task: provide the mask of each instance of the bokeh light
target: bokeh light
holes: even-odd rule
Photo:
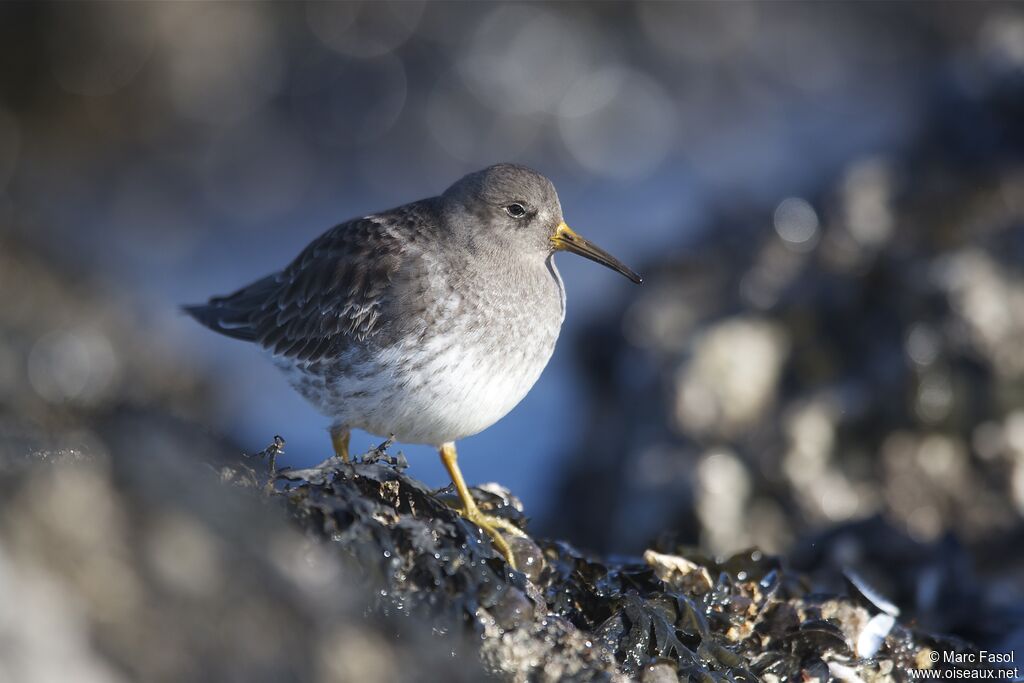
[[[265,105],[283,85],[287,67],[285,52],[272,17],[254,5],[235,4],[223,5],[202,5],[192,8],[172,4],[156,6],[163,61],[167,70],[167,86],[173,106],[183,115],[211,123],[231,124]]]
[[[671,153],[675,130],[679,125],[678,116],[670,99],[658,83],[641,73],[620,68],[610,67],[589,74],[575,83],[566,94],[560,105],[560,130],[566,146],[572,155],[587,171],[620,179],[625,179],[650,173]]]
[[[309,28],[325,45],[338,52],[360,58],[372,58],[392,53],[411,37],[415,31],[422,15],[425,3],[421,0],[385,0],[380,2],[310,2],[306,4],[306,17]]]
[[[95,97],[109,95],[130,83],[139,73],[153,52],[156,40],[145,9],[103,5],[98,7],[72,6],[56,15],[53,27],[47,38],[53,76],[60,86],[70,93]]]
[[[597,57],[595,44],[587,39],[586,30],[567,16],[535,4],[496,5],[477,27],[468,41],[466,51],[458,58],[458,68],[472,94],[494,111],[521,114],[549,113],[555,110],[567,89],[590,70],[593,60]]]
[[[787,247],[796,251],[809,251],[814,247],[818,233],[819,221],[814,208],[804,199],[792,197],[783,200],[775,209],[773,219],[774,228]]]

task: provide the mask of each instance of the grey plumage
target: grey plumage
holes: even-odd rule
[[[388,328],[393,334],[396,321],[386,313],[402,295],[395,285],[396,277],[403,264],[403,254],[408,248],[394,232],[404,232],[414,239],[430,222],[438,220],[431,199],[405,206],[371,219],[356,219],[338,225],[314,240],[282,271],[263,278],[227,296],[212,298],[207,304],[184,307],[187,312],[207,327],[230,337],[255,342],[278,356],[304,361],[314,361],[343,352],[349,344],[363,342]]]
[[[555,189],[547,179],[526,167],[501,164],[464,177],[439,196],[337,225],[313,241],[288,266],[229,295],[184,309],[203,325],[228,336],[256,343],[270,353],[299,391],[342,427],[359,427],[376,434],[394,434],[405,441],[441,444],[482,430],[507,413],[525,395],[549,360],[564,316],[564,290],[551,256],[563,248],[604,263],[638,281],[636,274],[566,228]]]

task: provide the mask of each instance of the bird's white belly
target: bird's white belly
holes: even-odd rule
[[[393,376],[391,387],[383,387],[373,409],[360,411],[367,419],[365,424],[357,425],[372,433],[393,434],[403,442],[436,444],[458,440],[482,431],[502,418],[523,399],[535,383],[549,360],[554,344],[553,338],[547,349],[533,349],[529,354],[517,353],[492,355],[468,350],[460,345],[452,345],[423,356],[428,359],[412,369],[383,374]]]
[[[437,323],[388,347],[373,349],[357,349],[326,364],[308,365],[277,359],[295,388],[338,425],[360,429],[382,436],[394,435],[400,442],[438,445],[476,434],[500,420],[526,396],[551,358],[564,315],[564,290],[554,265],[534,282],[550,299],[546,304],[527,309],[522,302],[530,297],[513,292],[491,298],[488,309],[491,319],[483,326],[478,315],[459,315],[457,297],[438,298],[445,303],[432,313]]]
[[[412,349],[409,344],[399,345],[349,365],[343,374],[335,378],[289,363],[279,363],[296,389],[336,423],[383,436],[394,435],[399,441],[435,445],[458,440],[482,431],[503,417],[522,400],[536,382],[551,357],[557,336],[556,329],[553,334],[531,339],[529,343],[500,351],[486,346],[459,344],[451,335],[435,339]]]

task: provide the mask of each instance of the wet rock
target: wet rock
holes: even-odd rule
[[[711,590],[712,586],[712,581],[707,569],[680,556],[662,554],[648,549],[644,554],[644,559],[654,570],[660,580],[684,592],[700,596]]]
[[[435,633],[474,633],[476,645],[464,645],[460,655],[478,657],[490,674],[513,681],[598,680],[686,680],[829,679],[833,665],[840,674],[887,681],[878,671],[906,671],[922,647],[958,648],[964,646],[892,621],[869,657],[854,652],[874,614],[890,615],[862,604],[863,596],[816,595],[809,592],[804,578],[783,569],[779,560],[754,549],[719,561],[683,547],[650,549],[642,560],[601,558],[583,553],[563,542],[523,538],[543,550],[544,569],[527,573],[510,570],[488,539],[447,504],[445,491],[435,492],[409,477],[395,459],[377,450],[346,465],[332,459],[313,469],[274,472],[275,487],[261,484],[259,470],[230,478],[234,481],[256,480],[249,490],[281,505],[306,532],[345,559],[354,580],[372,600],[372,612],[429,624]],[[495,492],[473,488],[473,495],[483,504]]]
[[[669,662],[660,662],[644,667],[641,678],[642,683],[677,683],[679,679],[675,666]]]
[[[0,664],[0,679],[27,681],[72,679],[83,681],[300,681],[414,681],[427,669],[448,680],[480,680],[476,657],[452,659],[451,651],[465,649],[462,633],[433,637],[428,627],[375,614],[343,557],[307,537],[255,488],[256,476],[223,476],[182,452],[170,457],[159,451],[123,453],[115,449],[103,453],[39,451],[19,459],[4,457],[0,471],[0,589],[6,597],[0,635],[7,653]]]

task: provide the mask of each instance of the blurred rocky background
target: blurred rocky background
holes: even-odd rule
[[[591,400],[579,419],[592,427],[562,481],[561,499],[574,501],[545,528],[593,547],[637,552],[670,524],[675,536],[721,554],[748,545],[791,554],[795,565],[859,566],[926,623],[1005,648],[1024,646],[1024,253],[1024,23],[1018,15],[994,14],[969,49],[938,59],[928,72],[918,131],[894,147],[856,156],[821,178],[812,192],[770,200],[723,202],[685,249],[653,264],[648,285],[638,296],[579,335],[576,347]],[[979,621],[979,608],[1000,616]]]
[[[523,499],[532,532],[605,553],[676,552],[693,545],[724,557],[752,545],[782,556],[823,592],[846,592],[854,570],[928,633],[950,633],[992,648],[1024,650],[1024,96],[1024,12],[1018,4],[540,4],[316,3],[0,4],[0,464],[0,584],[0,656],[17,680],[61,680],[58,662],[81,662],[82,679],[348,679],[338,640],[397,663],[396,676],[437,647],[395,648],[391,617],[356,628],[372,605],[340,588],[334,563],[257,498],[225,494],[202,475],[284,433],[288,466],[312,466],[328,453],[324,424],[256,351],[203,332],[177,314],[176,305],[227,290],[281,266],[317,233],[342,219],[437,192],[461,174],[500,160],[524,162],[554,178],[570,224],[644,272],[644,288],[630,289],[592,264],[560,258],[570,300],[564,340],[536,389],[507,419],[461,446],[469,481],[500,480]],[[174,633],[173,624],[191,624],[176,642],[184,652],[233,652],[252,668],[195,672],[176,659],[145,656],[147,634]],[[448,483],[429,449],[406,447],[415,477],[435,487]],[[30,643],[47,643],[59,657],[30,656]],[[249,617],[232,596],[256,599]],[[474,675],[464,657],[451,675]]]

